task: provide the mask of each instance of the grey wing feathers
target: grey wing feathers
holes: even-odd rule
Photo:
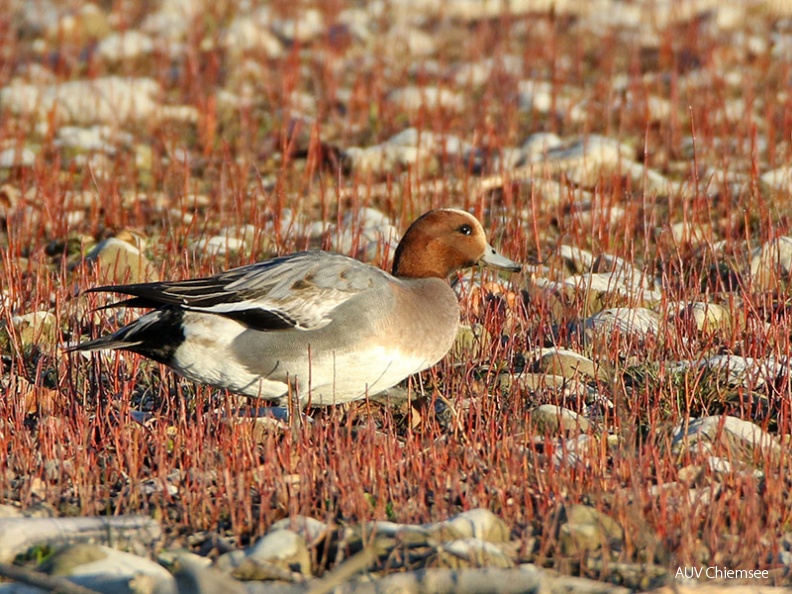
[[[328,313],[351,297],[370,288],[388,276],[385,272],[348,257],[333,253],[314,251],[289,255],[234,269],[210,277],[188,280],[99,287],[90,291],[118,292],[134,297],[121,302],[117,306],[155,308],[164,305],[175,305],[186,310],[214,313],[236,319],[246,325],[264,330],[291,328],[306,329],[320,327],[329,322]]]

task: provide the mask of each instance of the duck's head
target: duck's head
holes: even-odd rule
[[[436,277],[445,279],[455,271],[480,264],[509,271],[519,271],[522,266],[498,253],[487,241],[483,228],[477,219],[465,211],[454,209],[437,209],[426,213],[412,223],[404,235],[395,253],[392,272],[394,276],[406,278],[421,278]]]

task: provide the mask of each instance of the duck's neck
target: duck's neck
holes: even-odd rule
[[[404,237],[398,246],[394,256],[392,271],[393,275],[400,278],[429,278],[433,277],[446,280],[450,273],[433,254],[431,239],[427,237],[416,237],[414,231]],[[417,245],[421,245],[420,249],[416,249]]]

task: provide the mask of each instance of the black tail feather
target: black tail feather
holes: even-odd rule
[[[143,355],[161,363],[170,364],[177,349],[185,339],[182,324],[184,311],[177,307],[163,307],[145,315],[131,323],[121,328],[112,334],[82,343],[68,349],[68,352],[104,350],[126,350]]]
[[[130,350],[141,343],[137,342],[132,342],[116,339],[116,333],[78,344],[64,350],[68,353],[85,351],[110,350]]]

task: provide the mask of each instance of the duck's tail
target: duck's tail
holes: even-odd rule
[[[183,310],[177,307],[164,307],[145,314],[140,318],[111,334],[87,341],[66,349],[67,352],[107,350],[126,350],[143,355],[161,363],[168,364],[172,361],[175,350],[181,345],[185,338],[182,324]]]

